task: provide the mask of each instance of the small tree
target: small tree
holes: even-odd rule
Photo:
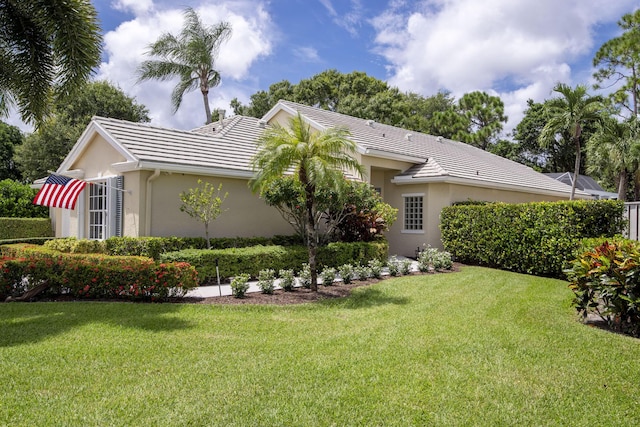
[[[220,209],[228,194],[224,192],[224,196],[220,196],[222,189],[222,183],[216,188],[208,182],[204,183],[199,178],[198,183],[199,187],[190,189],[187,191],[180,193],[180,197],[182,204],[179,211],[186,213],[193,218],[203,223],[205,227],[205,233],[208,250],[210,249],[209,232],[209,223],[215,220],[224,210]]]

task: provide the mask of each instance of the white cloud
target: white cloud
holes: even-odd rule
[[[163,82],[153,80],[137,83],[136,69],[142,61],[148,58],[145,54],[149,45],[165,32],[176,34],[180,32],[183,21],[183,9],[161,9],[156,5],[152,10],[123,23],[104,36],[104,51],[108,59],[102,63],[96,78],[108,80],[118,85],[127,93],[149,108],[153,123],[184,129],[194,128],[205,122],[202,94],[198,90],[184,95],[182,105],[175,115],[171,114],[170,94],[178,79]],[[215,4],[211,2],[195,8],[205,24],[211,25],[224,20],[231,24],[233,33],[229,41],[221,46],[217,62],[217,70],[221,73],[222,83],[210,91],[209,100],[212,108],[220,108],[229,109],[229,101],[234,97],[247,98],[239,94],[243,92],[237,88],[241,80],[249,78],[249,72],[252,65],[258,58],[270,54],[272,48],[271,33],[271,20],[261,3],[246,1],[230,1]]]
[[[320,58],[318,52],[315,48],[311,47],[298,47],[293,50],[294,55],[300,59],[306,62],[320,62]]]
[[[600,23],[615,21],[634,7],[635,0],[619,0],[615,2],[603,2],[599,0],[486,0],[481,2],[474,0],[427,0],[407,11],[407,3],[395,0],[388,10],[370,21],[376,30],[377,51],[389,61],[390,84],[403,89],[430,95],[441,89],[447,89],[457,96],[476,90],[498,93],[505,103],[509,120],[508,129],[520,120],[528,98],[539,101],[550,96],[551,89],[557,81],[573,83],[570,64],[592,51],[594,26]],[[510,81],[510,89],[501,91],[499,84],[504,81]]]
[[[111,3],[113,8],[117,10],[124,11],[130,11],[137,15],[143,14],[152,10],[153,8],[153,0],[116,0]]]
[[[358,35],[357,29],[360,27],[363,19],[363,8],[361,0],[350,0],[349,5],[349,10],[343,13],[338,13],[330,0],[319,0],[320,2],[327,10],[334,23],[348,32],[354,37]],[[340,4],[346,3],[345,1]]]

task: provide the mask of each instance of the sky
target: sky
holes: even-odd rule
[[[179,34],[183,21],[183,9],[188,6],[196,9],[206,26],[227,20],[232,26],[232,37],[221,47],[216,66],[222,82],[209,93],[211,108],[221,108],[232,114],[229,103],[234,97],[247,105],[252,94],[282,80],[296,83],[330,68],[343,72],[362,71],[395,87],[428,96],[445,89],[458,98],[470,91],[485,91],[502,99],[508,119],[504,137],[522,119],[528,98],[540,102],[553,96],[552,87],[559,81],[571,85],[593,83],[593,55],[604,42],[620,34],[617,22],[622,16],[640,7],[640,0],[216,0],[180,0],[94,0],[104,37],[102,62],[92,78],[110,81],[149,109],[153,125],[189,130],[204,124],[204,108],[200,90],[186,94],[179,110],[172,114],[170,94],[177,81],[137,81],[136,69],[147,57],[148,46],[164,33]],[[28,130],[13,114],[8,121]]]

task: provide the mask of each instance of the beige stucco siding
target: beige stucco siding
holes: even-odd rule
[[[87,146],[82,154],[72,165],[69,169],[78,169],[84,171],[84,178],[93,178],[105,176],[113,176],[118,175],[117,171],[111,167],[112,164],[125,161],[125,158],[98,134],[96,134]]]
[[[268,206],[248,189],[246,180],[225,178],[207,177],[200,177],[192,175],[162,173],[158,178],[153,181],[152,195],[150,234],[154,236],[204,236],[204,225],[179,210],[181,203],[179,194],[184,191],[196,187],[198,178],[217,186],[222,183],[222,192],[229,193],[222,206],[225,211],[214,221],[209,226],[210,237],[236,237],[269,236],[281,234],[293,234],[293,228],[283,220],[277,210]]]

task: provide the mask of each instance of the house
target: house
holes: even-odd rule
[[[603,189],[594,179],[589,176],[579,174],[576,184],[576,189],[592,195],[596,199],[618,199],[618,193],[613,192],[609,192]],[[565,172],[563,173],[545,173],[545,175],[571,186],[573,182],[574,172]]]
[[[318,130],[341,126],[347,127],[358,146],[357,157],[366,170],[365,180],[377,189],[386,202],[399,209],[398,220],[387,233],[391,253],[410,256],[425,243],[440,248],[439,214],[442,208],[456,202],[469,200],[500,201],[512,203],[569,199],[570,187],[525,166],[462,143],[286,101],[280,101],[262,119],[234,116],[191,131],[168,129],[150,125],[97,117],[93,119],[58,169],[58,173],[101,185],[86,186],[74,211],[53,209],[56,236],[75,236],[80,238],[103,239],[114,235],[137,236],[203,236],[203,225],[179,211],[181,192],[196,186],[199,179],[223,185],[223,191],[230,193],[223,206],[227,210],[210,226],[213,237],[265,236],[293,233],[292,229],[274,208],[268,206],[248,189],[247,182],[253,174],[251,161],[256,151],[256,142],[266,126],[275,123],[287,125],[289,119],[299,113],[312,128]],[[586,193],[578,192],[577,197],[590,198]]]

